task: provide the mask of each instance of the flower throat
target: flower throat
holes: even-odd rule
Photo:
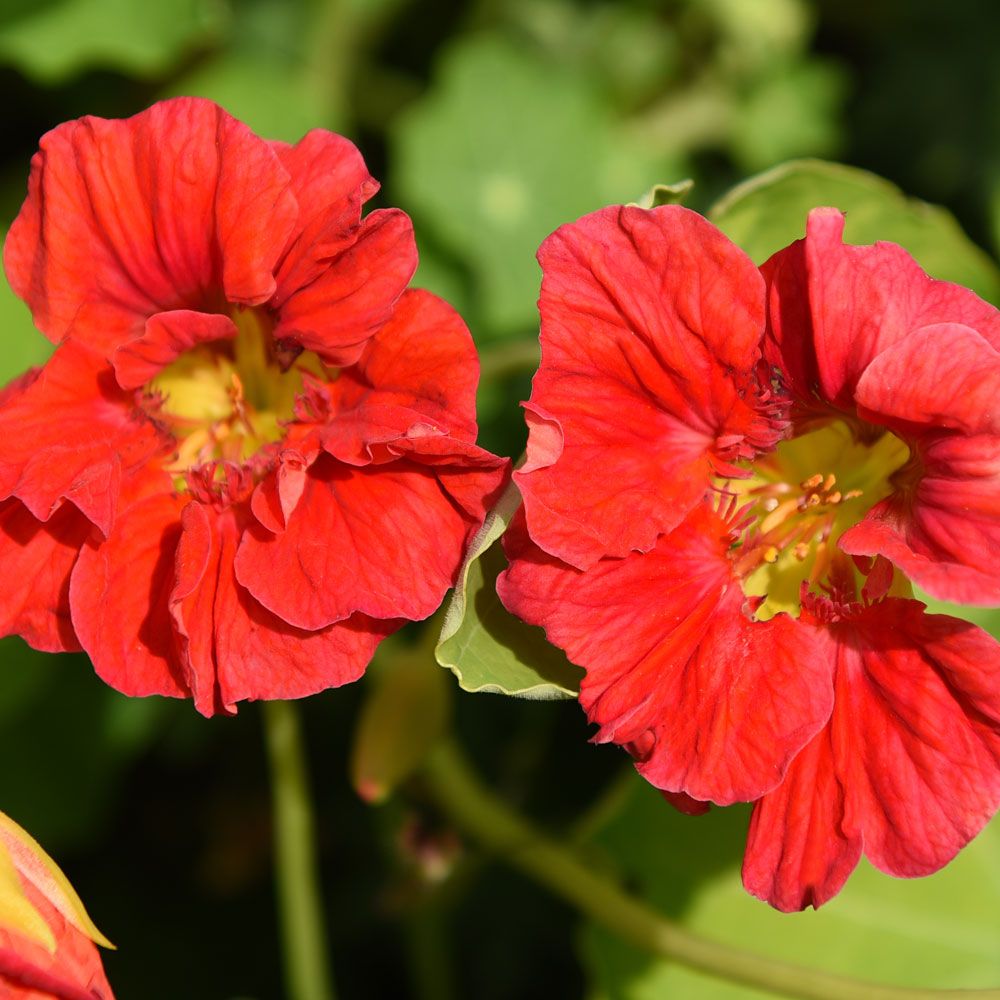
[[[146,388],[159,402],[157,417],[168,425],[178,442],[177,458],[170,468],[177,473],[213,462],[247,463],[262,449],[283,437],[286,423],[294,418],[296,397],[303,392],[303,376],[307,373],[326,379],[331,378],[317,355],[307,351],[299,354],[291,365],[283,366],[277,357],[270,319],[257,309],[234,309],[232,316],[237,328],[236,338],[214,342],[189,350],[158,374]]]
[[[827,584],[835,567],[842,572],[847,564],[858,579],[862,577],[850,558],[838,550],[837,541],[847,529],[860,522],[869,509],[894,491],[890,479],[908,460],[909,450],[905,443],[887,431],[871,441],[859,441],[846,421],[836,420],[778,444],[775,450],[755,460],[749,479],[725,481],[719,488],[725,494],[734,495],[743,512],[741,536],[729,552],[746,596],[764,598],[754,616],[763,621],[782,611],[798,616],[802,583],[807,583],[810,590],[819,591]]]

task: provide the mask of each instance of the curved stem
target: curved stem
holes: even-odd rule
[[[264,728],[271,774],[274,820],[277,886],[287,991],[290,1000],[335,1000],[326,942],[325,928],[318,886],[314,823],[300,722],[296,707],[289,702],[273,701],[263,703]]]
[[[545,837],[483,786],[454,745],[442,744],[429,756],[422,773],[436,801],[458,826],[510,864],[533,878],[630,943],[653,954],[674,959],[694,969],[746,985],[805,1000],[955,1000],[959,997],[1000,1000],[1000,990],[943,990],[911,989],[865,982],[786,963],[736,949],[689,932],[641,902],[629,897],[619,886],[580,860],[572,850]]]

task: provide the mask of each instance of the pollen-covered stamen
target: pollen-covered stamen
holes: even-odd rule
[[[145,403],[156,418],[167,426],[177,441],[176,455],[169,467],[178,477],[178,486],[191,488],[183,473],[198,467],[222,468],[225,463],[260,465],[250,461],[283,437],[288,424],[296,418],[296,401],[304,391],[304,380],[310,377],[329,382],[334,376],[312,352],[300,352],[293,358],[275,345],[270,317],[256,309],[234,309],[232,315],[238,331],[236,338],[208,343],[188,351],[164,369],[145,387]]]
[[[833,421],[826,425],[780,443],[772,452],[756,460],[745,479],[727,481],[718,488],[735,503],[742,500],[749,519],[730,551],[733,567],[748,596],[764,598],[756,612],[757,618],[769,618],[779,611],[798,613],[802,584],[814,592],[824,592],[844,562],[836,543],[842,533],[861,520],[873,505],[892,492],[891,477],[908,459],[907,445],[890,433],[857,435],[845,422]]]

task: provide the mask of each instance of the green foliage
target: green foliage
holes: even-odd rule
[[[14,17],[0,20],[0,61],[11,64],[43,84],[55,84],[87,68],[98,66],[114,68],[141,77],[154,77],[168,69],[184,55],[217,39],[226,24],[229,10],[223,0],[95,0],[58,0],[19,9]]]
[[[971,607],[958,605],[936,599],[916,587],[914,597],[926,604],[928,612],[935,614],[942,614],[963,619],[979,626],[999,640],[1000,640],[1000,608]]]
[[[0,387],[32,366],[43,364],[50,354],[53,347],[46,338],[35,329],[28,309],[14,293],[5,278],[0,273],[0,332],[3,348],[0,352]],[[1,233],[0,240],[6,239],[6,233]]]
[[[999,882],[996,857],[1000,849],[1000,822],[995,821],[944,870],[926,879],[897,880],[878,872],[863,861],[839,896],[818,911],[783,915],[748,895],[741,886],[739,870],[748,813],[745,806],[713,811],[702,817],[685,817],[666,804],[655,790],[635,774],[628,783],[624,806],[594,838],[593,846],[605,853],[610,865],[645,899],[689,929],[737,947],[798,964],[861,978],[917,987],[986,987],[1000,980],[1000,951],[996,949],[1000,918],[995,902]],[[766,994],[694,973],[672,962],[650,959],[592,925],[582,935],[581,949],[594,986],[590,1000],[659,1000],[666,996],[692,1000],[756,1000]]]
[[[437,661],[454,672],[463,690],[511,695],[534,699],[575,698],[582,671],[570,663],[561,651],[547,643],[540,628],[526,625],[508,613],[497,596],[495,586],[496,578],[506,565],[500,546],[496,544],[520,504],[520,498],[515,485],[511,483],[471,546],[447,611],[436,653]]]
[[[450,718],[450,683],[424,649],[409,650],[396,642],[381,646],[377,660],[370,668],[366,680],[368,693],[359,715],[352,748],[350,771],[352,782],[359,795],[368,802],[381,803],[420,765],[430,748],[445,735]]]
[[[516,46],[499,37],[486,35],[462,40],[449,51],[428,94],[406,111],[394,126],[395,180],[407,204],[455,253],[464,256],[473,273],[485,319],[495,329],[504,331],[537,325],[535,306],[541,276],[533,256],[542,240],[557,227],[603,205],[630,199],[646,189],[650,177],[674,172],[636,136],[625,131],[584,74],[545,65],[530,49]]]
[[[85,656],[52,656],[29,649],[19,638],[5,638],[0,643],[0,758],[9,763],[0,776],[0,798],[7,812],[55,850],[87,844],[103,831],[113,804],[118,783],[126,767],[156,739],[180,704],[161,698],[131,699],[111,690],[95,676]]]
[[[833,163],[807,160],[785,164],[738,185],[709,211],[709,217],[758,263],[804,234],[806,217],[810,208],[827,205],[846,211],[845,242],[864,244],[878,240],[896,242],[908,250],[931,276],[967,285],[988,301],[1000,303],[1000,271],[995,263],[965,235],[949,211],[907,197],[888,182],[868,172]]]

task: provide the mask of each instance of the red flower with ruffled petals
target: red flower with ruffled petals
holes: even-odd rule
[[[864,851],[877,868],[898,876],[926,875],[948,862],[1000,806],[1000,643],[968,622],[927,613],[912,597],[911,580],[943,600],[1000,604],[1000,314],[966,289],[930,279],[897,245],[844,246],[842,213],[824,208],[810,213],[807,235],[759,268],[713,227],[685,208],[608,208],[557,231],[542,245],[542,363],[527,405],[530,433],[526,463],[516,475],[525,503],[504,539],[511,565],[497,585],[503,601],[587,670],[579,698],[602,740],[625,746],[642,774],[687,813],[740,800],[756,800],[744,866],[746,888],[783,910],[819,905],[837,893]]]
[[[301,697],[358,678],[379,641],[406,621],[424,618],[438,606],[506,473],[506,462],[477,448],[474,397],[479,368],[468,330],[450,307],[427,292],[405,290],[417,262],[409,218],[395,208],[361,215],[362,204],[378,189],[354,146],[340,136],[314,130],[294,146],[265,142],[210,101],[167,100],[126,121],[83,118],[47,133],[33,161],[28,196],[4,247],[10,284],[31,308],[38,327],[59,346],[46,366],[9,386],[0,401],[0,568],[9,584],[0,608],[0,628],[46,650],[85,649],[103,679],[126,694],[190,696],[201,713],[232,712],[240,699]]]

